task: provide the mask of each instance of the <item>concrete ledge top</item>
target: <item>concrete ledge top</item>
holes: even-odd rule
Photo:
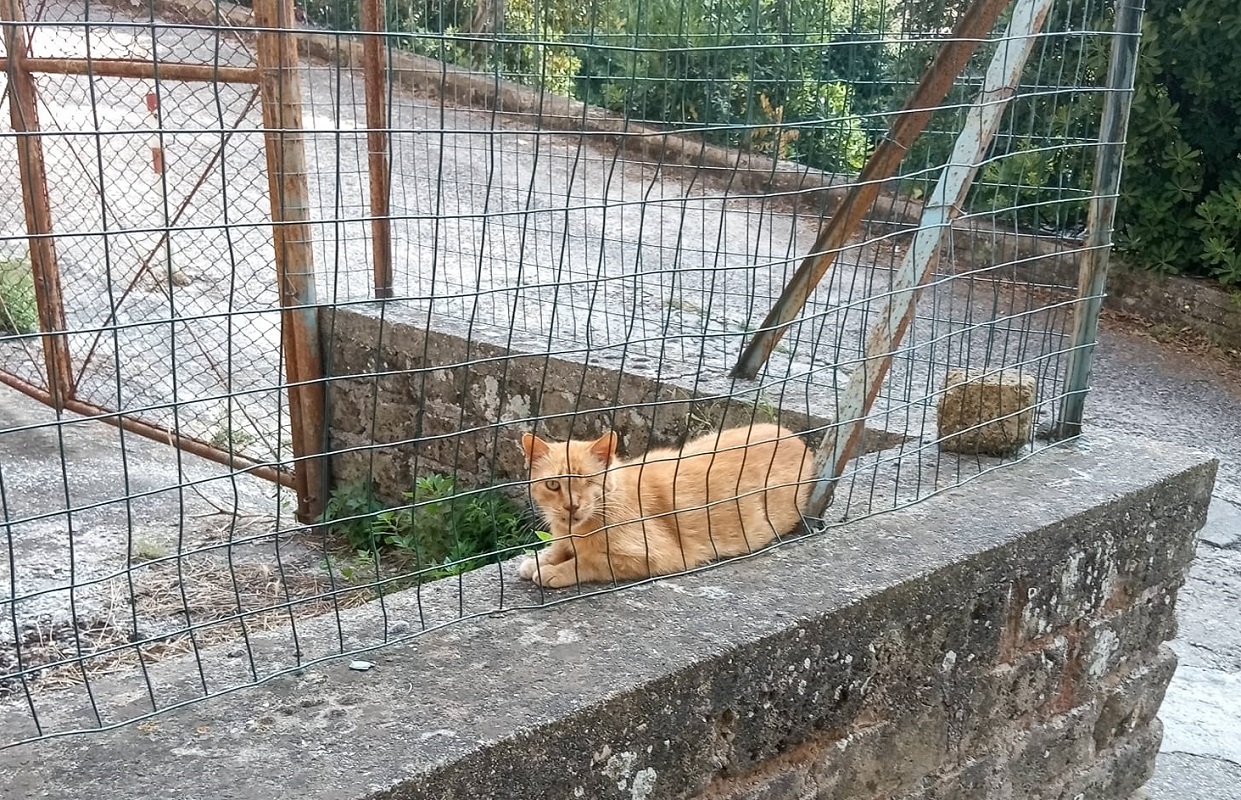
[[[1009,548],[1029,536],[1064,536],[1068,519],[1079,532],[1102,507],[1113,516],[1150,506],[1143,493],[1161,486],[1164,504],[1191,506],[1214,478],[1214,460],[1178,447],[1096,434],[985,475],[914,506],[869,518],[699,573],[626,588],[536,610],[474,618],[364,656],[377,665],[367,672],[349,671],[346,659],[161,715],[141,725],[38,742],[0,751],[0,796],[18,798],[300,798],[304,800],[431,796],[435,770],[464,759],[479,776],[505,770],[504,743],[519,740],[522,757],[536,760],[556,739],[547,732],[569,724],[593,740],[609,741],[659,711],[626,699],[660,688],[669,699],[692,687],[698,666],[805,635],[802,626],[971,557],[1026,558],[1026,551]],[[418,619],[416,591],[385,598],[387,618]],[[502,575],[510,602],[540,603],[538,593],[508,569]],[[27,712],[23,702],[0,710],[5,740]],[[131,692],[133,684],[94,682],[95,694]],[[621,742],[593,755],[603,765]],[[191,663],[178,680],[197,680]],[[774,679],[737,675],[736,682]],[[462,786],[452,796],[475,796]],[[314,621],[335,627],[333,618]]]

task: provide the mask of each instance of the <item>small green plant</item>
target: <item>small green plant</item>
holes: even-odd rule
[[[210,440],[211,444],[221,450],[232,452],[241,451],[247,449],[257,441],[256,437],[239,426],[234,425],[227,412],[222,412],[214,427]]]
[[[533,528],[530,517],[521,507],[498,491],[458,492],[452,477],[435,474],[418,478],[411,490],[403,493],[406,504],[390,508],[378,496],[372,481],[364,480],[342,485],[333,491],[320,520],[362,557],[393,560],[430,580],[460,574],[503,559],[545,538]]]
[[[35,291],[29,263],[20,259],[0,259],[0,335],[33,333],[37,328],[38,318]]]
[[[136,539],[132,542],[131,551],[131,562],[135,564],[158,560],[169,555],[168,548],[160,543],[145,539]]]

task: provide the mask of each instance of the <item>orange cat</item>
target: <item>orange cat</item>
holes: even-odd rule
[[[520,564],[519,575],[546,587],[563,587],[581,582],[637,579],[681,571],[720,558],[749,553],[797,527],[814,475],[812,454],[795,434],[776,425],[761,424],[713,433],[687,443],[681,450],[660,449],[628,462],[617,459],[615,432],[593,441],[547,442],[526,432],[522,437],[535,505],[548,522],[553,539],[551,546]]]

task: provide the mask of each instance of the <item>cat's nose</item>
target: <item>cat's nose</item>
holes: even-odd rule
[[[571,504],[566,507],[566,509],[571,516],[576,514],[579,508],[578,505]]]

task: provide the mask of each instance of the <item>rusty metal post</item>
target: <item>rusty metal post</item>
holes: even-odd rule
[[[297,42],[293,0],[256,0],[253,9],[257,28],[256,45],[262,103],[277,285],[282,311],[282,337],[289,406],[299,518],[311,522],[322,512],[328,465],[322,454],[325,428],[323,371],[318,332],[315,283]]]
[[[771,354],[789,326],[804,307],[809,297],[877,199],[883,182],[894,176],[905,155],[921,133],[982,40],[989,34],[1003,10],[1010,5],[1011,0],[975,0],[922,77],[921,81],[892,124],[887,136],[880,141],[838,210],[825,227],[821,228],[810,254],[803,261],[732,370],[732,377],[753,379]]]
[[[891,288],[866,339],[863,362],[850,378],[839,405],[839,416],[817,451],[819,477],[810,496],[807,512],[811,516],[820,516],[833,499],[835,486],[862,437],[865,421],[885,379],[894,353],[913,319],[920,287],[933,275],[937,253],[965,201],[978,168],[991,146],[1004,112],[1019,83],[1025,65],[1054,0],[1017,0],[1009,27],[986,72],[982,88],[968,115],[939,181],[923,209],[922,216],[912,244],[893,279]]]
[[[3,23],[5,45],[8,55],[7,71],[12,129],[17,134],[16,143],[32,273],[47,375],[47,386],[52,404],[57,410],[64,410],[67,402],[73,398],[72,364],[67,337],[63,332],[67,329],[47,184],[47,178],[37,110],[37,87],[32,74],[25,64],[28,48],[24,12],[21,0],[0,0],[0,19]]]
[[[1144,10],[1144,0],[1123,0],[1118,4],[1112,47],[1091,198],[1088,211],[1087,237],[1079,268],[1078,297],[1081,301],[1075,308],[1074,325],[1066,369],[1065,390],[1058,423],[1052,428],[1056,439],[1080,435],[1100,312],[1103,302],[1123,160],[1125,139],[1132,102],[1137,64],[1137,53]]]
[[[363,38],[363,64],[367,127],[374,291],[377,300],[393,297],[391,229],[389,214],[390,182],[386,104],[388,83],[387,67],[384,55],[385,41],[383,35],[386,29],[383,0],[362,0],[360,9]]]

